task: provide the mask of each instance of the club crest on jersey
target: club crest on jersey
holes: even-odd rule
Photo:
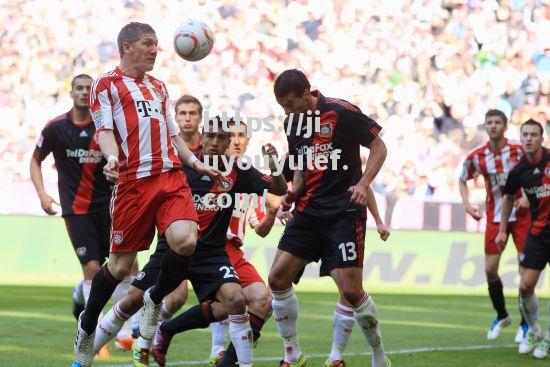
[[[163,99],[162,94],[163,93],[159,90],[155,89],[153,89],[156,96],[161,100]]]
[[[82,257],[86,255],[87,249],[86,247],[78,247],[76,250],[76,252],[77,256]]]
[[[145,272],[141,271],[135,276],[136,281],[137,279],[138,281],[143,279],[145,275]]]
[[[320,126],[319,135],[322,137],[331,137],[333,133],[333,129],[332,124],[326,123],[328,124],[321,124]]]
[[[225,179],[217,181],[217,186],[220,191],[228,191],[232,188],[233,184],[233,180],[229,177],[226,177]]]
[[[122,244],[123,240],[123,231],[113,231],[113,244],[116,246],[118,246]]]
[[[546,176],[550,176],[550,167],[546,167],[545,170],[545,174]]]

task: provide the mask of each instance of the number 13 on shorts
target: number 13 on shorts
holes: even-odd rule
[[[341,251],[342,255],[342,259],[344,262],[353,261],[357,259],[357,255],[356,244],[353,242],[349,242],[345,243],[340,243],[337,248]]]

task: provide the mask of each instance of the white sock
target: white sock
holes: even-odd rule
[[[122,327],[125,322],[130,316],[122,312],[119,308],[119,304],[117,303],[104,316],[97,325],[95,334],[94,345],[94,350],[96,353],[106,344],[112,339],[114,338],[117,333]]]
[[[285,350],[285,356],[284,361],[292,363],[295,363],[299,361],[301,357],[301,352],[297,336],[298,299],[292,287],[287,290],[282,292],[272,291],[273,296],[272,305],[273,311],[280,335],[283,339]]]
[[[159,318],[159,322],[163,322],[167,321],[171,319],[173,315],[168,309],[163,300],[163,302]]]
[[[529,325],[530,329],[536,333],[540,333],[540,327],[538,317],[538,300],[535,294],[528,296],[524,296],[520,294],[520,302],[521,309],[526,320],[528,325]]]
[[[250,326],[248,312],[240,315],[229,315],[228,317],[229,321],[230,337],[236,351],[238,362],[240,367],[251,367],[253,358],[253,342],[252,331]]]
[[[150,350],[151,346],[151,340],[144,339],[143,337],[139,336],[136,341],[136,342],[140,349],[145,349]]]
[[[142,311],[142,308],[141,308],[133,315],[132,315],[130,319],[131,325],[133,331],[133,335],[139,335],[139,323]]]
[[[73,290],[73,296],[72,294],[73,301],[77,304],[84,306],[85,302],[83,292],[83,284],[84,280],[83,280],[78,283],[77,284]]]
[[[337,360],[343,360],[343,353],[348,343],[355,321],[353,309],[338,303],[334,312],[333,319],[333,342],[330,353],[328,358],[330,362]]]
[[[226,349],[227,335],[228,330],[229,326],[229,322],[227,319],[219,322],[214,322],[210,324],[211,331],[212,337],[211,354],[211,358],[218,356],[218,354]]]
[[[82,291],[84,299],[84,303],[86,306],[90,293],[92,280],[83,280],[82,283]]]
[[[378,313],[375,305],[372,299],[368,293],[365,294],[361,302],[359,302],[357,306],[353,308],[354,312],[354,317],[361,329],[367,342],[372,347],[372,367],[385,367],[387,366],[384,352],[380,327],[378,320]]]

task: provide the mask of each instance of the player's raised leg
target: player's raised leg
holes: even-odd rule
[[[292,282],[305,265],[307,261],[286,251],[278,249],[270,273],[268,280],[272,293],[272,307],[274,316],[278,329],[283,341],[285,352],[285,356],[281,365],[285,367],[294,366],[301,366],[305,365],[306,361],[301,351],[298,339],[297,330],[298,306],[298,299],[292,286]]]
[[[161,271],[155,285],[149,290],[145,292],[142,316],[140,323],[140,335],[146,339],[151,340],[155,334],[159,318],[163,298],[177,288],[184,279],[185,270],[188,266],[195,250],[197,235],[197,222],[188,220],[179,220],[170,224],[166,230],[165,235],[170,248],[164,256],[161,262]]]

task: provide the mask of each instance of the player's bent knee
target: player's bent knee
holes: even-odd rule
[[[342,292],[342,296],[346,299],[349,304],[353,305],[357,305],[362,300],[364,295],[364,291],[360,290],[352,289],[347,290],[345,288]]]
[[[488,282],[493,282],[498,280],[499,279],[499,275],[497,270],[495,269],[486,269],[486,278]]]
[[[276,273],[271,273],[268,278],[268,283],[270,288],[275,291],[284,291],[288,289],[292,286],[292,282],[291,281],[289,282],[284,279]]]
[[[521,280],[520,283],[519,289],[519,293],[523,296],[530,296],[534,294],[536,284],[529,284],[531,283],[523,280]]]
[[[195,251],[196,243],[196,237],[192,235],[187,236],[189,237],[182,238],[178,241],[174,241],[174,243],[170,245],[171,249],[179,255],[184,256],[188,256],[192,255]]]
[[[240,292],[236,292],[227,298],[223,306],[228,314],[241,314],[246,312],[246,305],[244,295]]]

